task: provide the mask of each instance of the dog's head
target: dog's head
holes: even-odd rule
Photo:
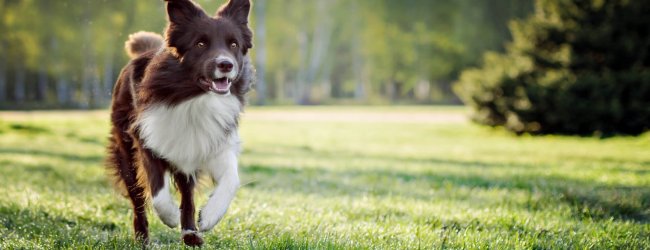
[[[189,73],[192,81],[199,85],[204,91],[211,91],[217,94],[226,95],[230,93],[231,86],[242,74],[246,54],[252,46],[252,32],[248,26],[248,18],[251,5],[249,0],[230,0],[219,9],[214,16],[209,16],[197,5],[190,0],[165,0],[169,23],[165,33],[167,45],[179,61],[185,71]]]

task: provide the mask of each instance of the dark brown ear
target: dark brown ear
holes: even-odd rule
[[[196,18],[205,17],[207,16],[203,10],[193,2],[190,0],[165,0],[167,3],[167,12],[168,18],[171,23],[178,24],[184,24],[189,23]]]
[[[225,17],[229,18],[237,23],[237,24],[246,25],[248,24],[248,18],[251,7],[250,0],[229,0],[227,3],[220,7],[217,12],[217,16]]]

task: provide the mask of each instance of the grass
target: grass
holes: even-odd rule
[[[503,249],[650,249],[650,135],[604,139],[554,136],[514,136],[499,129],[484,128],[462,121],[464,109],[427,107],[289,107],[271,108],[250,108],[243,118],[241,132],[245,148],[240,160],[240,173],[243,185],[224,220],[211,232],[205,234],[206,249],[259,248],[263,249],[326,248],[366,248],[413,249],[422,248]],[[0,113],[0,249],[26,248],[31,249],[71,248],[76,249],[119,248],[139,248],[132,240],[130,204],[108,185],[102,165],[108,125],[106,112],[54,112]],[[181,249],[178,229],[168,229],[150,212],[152,249]],[[211,187],[203,183],[198,203],[203,204]]]

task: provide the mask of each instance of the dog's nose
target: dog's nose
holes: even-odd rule
[[[228,73],[228,72],[232,71],[233,65],[234,67],[233,63],[228,60],[222,59],[224,60],[218,60],[217,63],[217,67],[220,71],[224,73]]]

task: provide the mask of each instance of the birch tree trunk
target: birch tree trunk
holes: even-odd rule
[[[359,101],[363,101],[367,99],[367,90],[363,73],[363,57],[361,54],[361,39],[359,34],[361,29],[360,24],[359,15],[353,15],[351,26],[352,24],[355,31],[353,33],[354,35],[352,43],[353,62],[352,63],[353,70],[355,83],[355,88],[354,95],[355,99]],[[356,2],[352,2],[352,7],[353,13],[358,13],[358,7]]]
[[[105,55],[104,62],[102,82],[102,86],[99,94],[97,95],[102,97],[101,98],[100,106],[104,106],[107,102],[107,100],[110,100],[111,94],[115,80],[114,77],[114,49],[115,48],[111,47],[106,49],[108,50]],[[111,41],[107,44],[113,44]],[[109,39],[112,41],[114,39]]]
[[[266,70],[266,4],[266,0],[258,0],[255,2],[256,26],[255,34],[256,38],[256,51],[255,49],[256,57],[256,69],[257,75],[256,79],[257,99],[258,104],[263,105],[266,103],[267,90],[265,78]]]
[[[86,8],[86,12],[84,13],[83,36],[82,63],[82,76],[81,107],[85,109],[96,107],[100,99],[97,94],[99,93],[99,82],[97,68],[94,51],[92,45],[93,45],[92,38],[92,25],[90,21],[90,2],[88,2]]]
[[[308,41],[306,31],[303,30],[298,33],[298,42],[300,63],[297,74],[296,79],[296,92],[294,92],[294,97],[297,104],[307,104],[310,97],[310,87],[306,80],[306,74],[308,58],[308,47],[307,49]]]
[[[313,84],[316,79],[317,74],[323,63],[327,49],[329,46],[332,30],[331,26],[332,22],[331,19],[324,13],[329,13],[329,5],[330,1],[317,1],[317,9],[316,20],[314,30],[314,34],[311,45],[310,62],[306,77],[306,79],[309,84]]]
[[[333,1],[316,1],[316,11],[314,33],[311,42],[311,48],[309,52],[307,48],[309,44],[309,40],[305,34],[300,46],[303,53],[301,53],[304,58],[303,65],[307,64],[302,70],[304,71],[301,78],[302,82],[301,96],[299,103],[302,104],[311,104],[312,100],[311,95],[312,87],[322,66],[331,40],[332,28],[332,19],[328,15],[330,12],[330,7]]]

